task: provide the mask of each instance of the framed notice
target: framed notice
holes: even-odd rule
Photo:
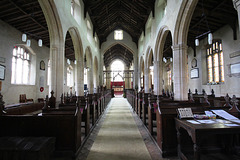
[[[229,74],[227,74],[231,77],[236,77],[240,78],[240,62],[232,64],[230,64],[228,66],[229,70]]]
[[[0,80],[4,80],[5,78],[5,66],[1,65],[0,66]]]
[[[191,79],[198,78],[199,78],[199,69],[197,68],[193,68],[195,69],[191,69],[190,75]]]

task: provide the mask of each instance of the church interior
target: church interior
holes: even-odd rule
[[[1,0],[0,5],[0,138],[0,160],[26,160],[30,159],[47,160],[95,160],[100,159],[119,160],[123,159],[132,160],[174,160],[178,159],[189,160],[207,159],[212,160],[240,159],[240,49],[240,0],[61,0]]]

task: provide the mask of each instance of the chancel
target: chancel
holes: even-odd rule
[[[234,0],[91,0],[1,0],[0,5],[0,135],[0,160],[36,159],[45,160],[79,159],[84,160],[117,160],[121,159],[132,160],[138,159],[142,160],[181,159],[192,160],[207,159],[211,160],[228,159],[240,159],[240,110],[239,106],[240,94],[240,23],[240,0]]]

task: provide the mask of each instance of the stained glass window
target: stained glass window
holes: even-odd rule
[[[19,46],[15,46],[13,49],[12,66],[12,72],[11,83],[14,84],[29,84],[30,74],[30,55],[26,49],[25,51],[25,48]]]
[[[222,44],[220,40],[216,41],[213,41],[213,44],[208,46],[207,51],[207,60],[208,78],[208,83],[213,84],[217,84],[221,82],[224,82],[224,66],[223,57]]]

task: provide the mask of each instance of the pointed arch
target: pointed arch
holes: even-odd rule
[[[83,49],[82,42],[79,31],[78,30],[76,27],[72,27],[68,29],[69,34],[70,33],[73,43],[75,58],[78,61],[82,61],[83,63]]]
[[[146,68],[149,68],[153,59],[154,62],[155,59],[153,53],[153,51],[151,47],[148,47],[146,54],[146,59],[145,57],[146,63]]]
[[[183,0],[183,3],[182,1],[178,16],[177,17],[177,21],[175,26],[174,35],[173,46],[180,44],[185,45],[187,45],[187,39],[189,27],[191,20],[193,14],[195,9],[198,2],[198,0]]]
[[[83,96],[84,90],[83,84],[84,84],[83,78],[80,78],[84,76],[84,66],[83,49],[82,42],[80,34],[77,28],[75,27],[70,27],[68,30],[69,33],[71,37],[73,45],[75,58],[76,62],[75,68],[76,70],[75,82],[76,86],[75,91],[76,89],[76,94],[79,96]]]
[[[161,62],[163,57],[163,53],[165,41],[167,36],[170,31],[168,27],[166,26],[162,26],[158,33],[157,40],[156,42],[154,56],[156,60]]]
[[[49,87],[49,96],[52,89],[55,93],[56,101],[60,101],[60,97],[61,95],[64,91],[64,65],[61,64],[64,64],[64,38],[63,31],[57,9],[55,4],[53,0],[45,1],[47,0],[39,0],[39,3],[41,7],[47,23],[49,33],[50,43],[50,61],[51,79]]]
[[[87,70],[87,87],[90,94],[94,93],[93,92],[94,85],[93,82],[93,71],[92,58],[92,54],[91,49],[88,45],[85,50],[84,61],[85,64],[84,65]]]

